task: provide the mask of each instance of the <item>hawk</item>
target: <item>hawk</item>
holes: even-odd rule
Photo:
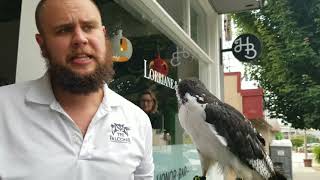
[[[209,167],[217,163],[225,175],[231,170],[245,180],[264,180],[286,179],[284,176],[276,172],[274,168],[271,160],[264,150],[264,140],[262,137],[245,117],[241,113],[231,106],[221,101],[207,90],[203,83],[197,79],[187,79],[179,82],[177,90],[177,95],[179,102],[179,120],[181,125],[190,136],[198,151],[201,163],[202,171],[202,177],[197,177],[197,179],[205,179],[208,171]]]

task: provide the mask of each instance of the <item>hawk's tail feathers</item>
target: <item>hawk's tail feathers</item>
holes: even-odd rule
[[[271,177],[267,180],[287,180],[287,179],[284,175],[277,171],[275,171],[275,174]]]

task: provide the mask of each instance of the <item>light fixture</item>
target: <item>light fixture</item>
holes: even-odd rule
[[[115,62],[125,62],[129,60],[131,58],[133,50],[131,42],[127,38],[123,36],[122,31],[122,29],[119,29],[115,35],[116,36],[113,36],[111,40],[111,44],[113,52],[113,55],[112,60]]]

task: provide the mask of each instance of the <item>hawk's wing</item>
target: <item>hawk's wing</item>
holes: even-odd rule
[[[224,137],[227,143],[227,146],[230,151],[241,160],[241,162],[254,169],[260,173],[258,169],[264,166],[263,169],[269,172],[273,172],[270,158],[265,154],[262,143],[259,139],[263,139],[261,135],[255,130],[251,124],[241,113],[231,106],[227,104],[220,102],[215,102],[213,103],[208,103],[205,108],[206,118],[206,122],[210,123],[215,129],[220,136]],[[258,162],[258,165],[254,164]]]

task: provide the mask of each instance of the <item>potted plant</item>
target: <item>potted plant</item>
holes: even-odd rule
[[[307,167],[312,167],[312,159],[304,159],[304,166]]]

